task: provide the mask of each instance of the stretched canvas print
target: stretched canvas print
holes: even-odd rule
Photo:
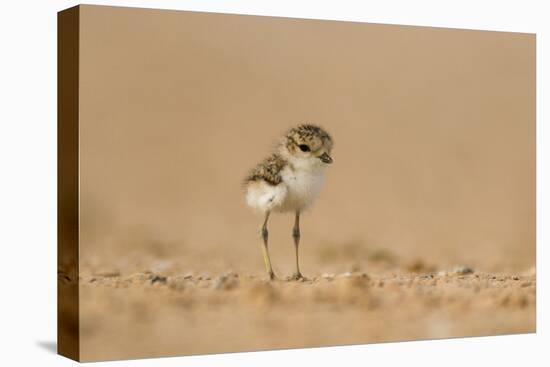
[[[82,5],[59,12],[58,57],[59,124],[58,129],[58,350],[61,355],[85,361],[327,346],[535,332],[536,282],[535,259],[535,35],[530,34],[129,8]]]

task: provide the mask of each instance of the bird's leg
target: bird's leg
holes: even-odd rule
[[[262,248],[263,252],[263,256],[266,269],[267,272],[270,280],[274,280],[275,279],[275,275],[272,268],[268,250],[268,233],[267,224],[269,217],[270,213],[268,210],[265,215],[265,219],[261,228],[261,234],[263,242]]]
[[[299,249],[300,233],[299,222],[300,212],[297,211],[295,215],[295,221],[292,233],[293,241],[294,239],[295,251],[295,262],[296,260],[295,268],[295,272],[291,278],[293,280],[300,280],[304,278],[300,272],[299,265]]]

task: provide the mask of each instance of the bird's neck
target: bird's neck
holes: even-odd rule
[[[323,163],[317,158],[312,157],[310,158],[302,158],[288,157],[287,160],[289,164],[293,171],[297,172],[301,172],[313,174],[322,174],[325,168]]]

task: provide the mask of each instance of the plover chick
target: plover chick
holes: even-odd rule
[[[291,212],[295,214],[295,220],[292,232],[295,248],[295,272],[291,279],[298,280],[303,278],[299,268],[298,251],[300,239],[300,229],[299,224],[300,214],[311,205],[318,196],[324,180],[324,172],[327,165],[333,161],[330,155],[333,144],[332,139],[326,131],[317,126],[309,124],[303,124],[289,130],[278,143],[273,153],[252,169],[244,181],[246,201],[249,206],[263,213],[263,223],[260,230],[262,242],[262,249],[266,270],[270,279],[275,278],[268,251],[268,233],[267,224],[271,212]]]

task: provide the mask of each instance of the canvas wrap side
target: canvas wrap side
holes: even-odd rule
[[[58,245],[57,318],[57,346],[59,354],[75,360],[79,360],[79,288],[78,284],[79,266],[79,118],[79,38],[80,10],[78,6],[58,13],[58,124],[58,196],[57,200],[58,210]]]

